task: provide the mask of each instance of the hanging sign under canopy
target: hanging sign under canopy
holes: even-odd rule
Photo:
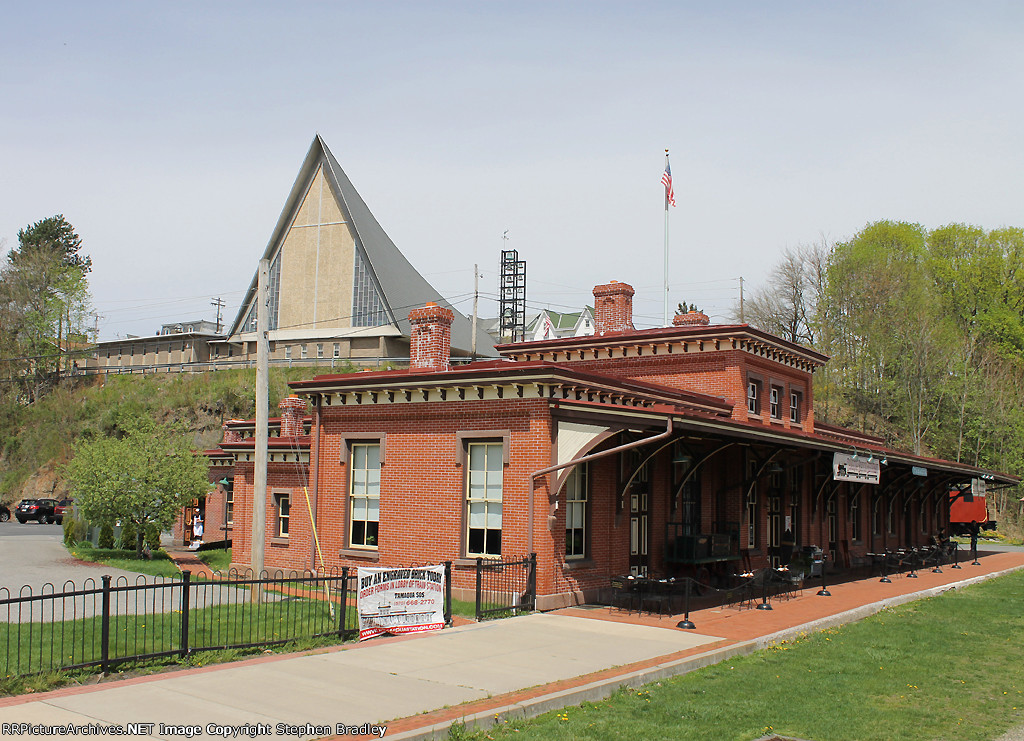
[[[833,463],[833,479],[837,481],[846,481],[870,484],[878,484],[880,480],[880,463],[877,459],[867,460],[855,455],[835,452]]]

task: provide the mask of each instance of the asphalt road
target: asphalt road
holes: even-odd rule
[[[162,584],[169,580],[96,564],[85,564],[72,558],[62,544],[63,528],[54,524],[41,525],[33,521],[22,524],[13,519],[0,525],[0,622],[38,622],[64,619],[64,612],[80,617],[94,615],[99,609],[99,596],[93,595],[47,603],[35,602],[4,603],[11,598],[101,587],[103,575],[113,576],[112,585]],[[112,597],[112,612],[116,614],[162,612],[169,612],[180,607],[180,587],[116,593]],[[215,583],[205,583],[192,587],[190,601],[195,606],[244,601],[249,593],[235,588],[223,588]]]
[[[62,544],[63,529],[57,524],[39,524],[33,521],[22,524],[13,519],[0,525],[0,589],[6,589],[15,597],[25,585],[29,586],[35,594],[39,592],[45,584],[50,584],[59,591],[68,580],[80,586],[89,578],[99,582],[102,575],[123,576],[134,582],[139,573],[115,569],[105,566],[79,563],[72,558]]]

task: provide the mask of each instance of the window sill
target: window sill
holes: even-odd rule
[[[591,558],[585,557],[584,558],[568,559],[563,563],[563,570],[567,571],[594,568],[595,564]]]
[[[784,426],[785,425],[784,421],[780,418],[776,418],[772,417],[773,418],[769,418],[770,423],[774,425],[780,426]]]
[[[360,559],[375,562],[380,560],[379,551],[375,550],[370,550],[347,548],[339,550],[338,555],[343,558]]]
[[[270,542],[271,546],[286,547],[288,546],[290,541],[287,537],[276,537],[272,538]]]

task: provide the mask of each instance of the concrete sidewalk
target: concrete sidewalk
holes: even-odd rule
[[[530,715],[607,696],[623,685],[635,686],[720,661],[806,631],[849,622],[891,605],[917,599],[1024,567],[1024,552],[985,554],[980,565],[920,574],[920,579],[894,578],[892,584],[880,584],[877,578],[828,586],[832,597],[817,597],[817,585],[795,599],[774,602],[772,611],[716,607],[690,614],[698,629],[686,632],[675,627],[680,616],[625,615],[607,608],[576,608],[458,627],[428,634],[384,639],[298,655],[272,656],[103,684],[0,699],[0,723],[155,724],[143,737],[180,739],[182,725],[198,726],[192,737],[216,736],[216,725],[269,724],[264,735],[323,736],[346,733],[342,726],[386,725],[388,739],[444,738],[452,721],[491,723],[495,716]],[[256,733],[261,729],[247,726],[240,733]]]

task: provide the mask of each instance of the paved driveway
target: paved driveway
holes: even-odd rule
[[[85,564],[75,561],[62,544],[63,531],[60,526],[53,524],[42,525],[32,521],[22,524],[13,519],[7,523],[0,523],[0,589],[5,588],[15,597],[24,585],[29,585],[36,594],[48,583],[60,591],[66,581],[72,581],[80,587],[89,578],[99,583],[101,575],[125,576],[132,584],[140,574],[99,565]]]
[[[72,558],[62,544],[63,529],[56,525],[43,525],[33,522],[22,524],[14,520],[0,524],[0,601],[10,598],[101,587],[103,575],[111,575],[113,586],[164,583],[165,579],[95,564],[81,563]],[[27,602],[12,604],[0,604],[0,622],[46,622],[63,619],[67,616],[87,617],[97,613],[100,608],[98,594],[72,600],[59,600],[55,603]],[[181,604],[180,588],[168,588],[128,593],[115,593],[112,599],[112,612],[116,614],[166,612],[178,609]],[[246,591],[206,582],[191,588],[190,600],[193,607],[244,601],[248,595]]]

